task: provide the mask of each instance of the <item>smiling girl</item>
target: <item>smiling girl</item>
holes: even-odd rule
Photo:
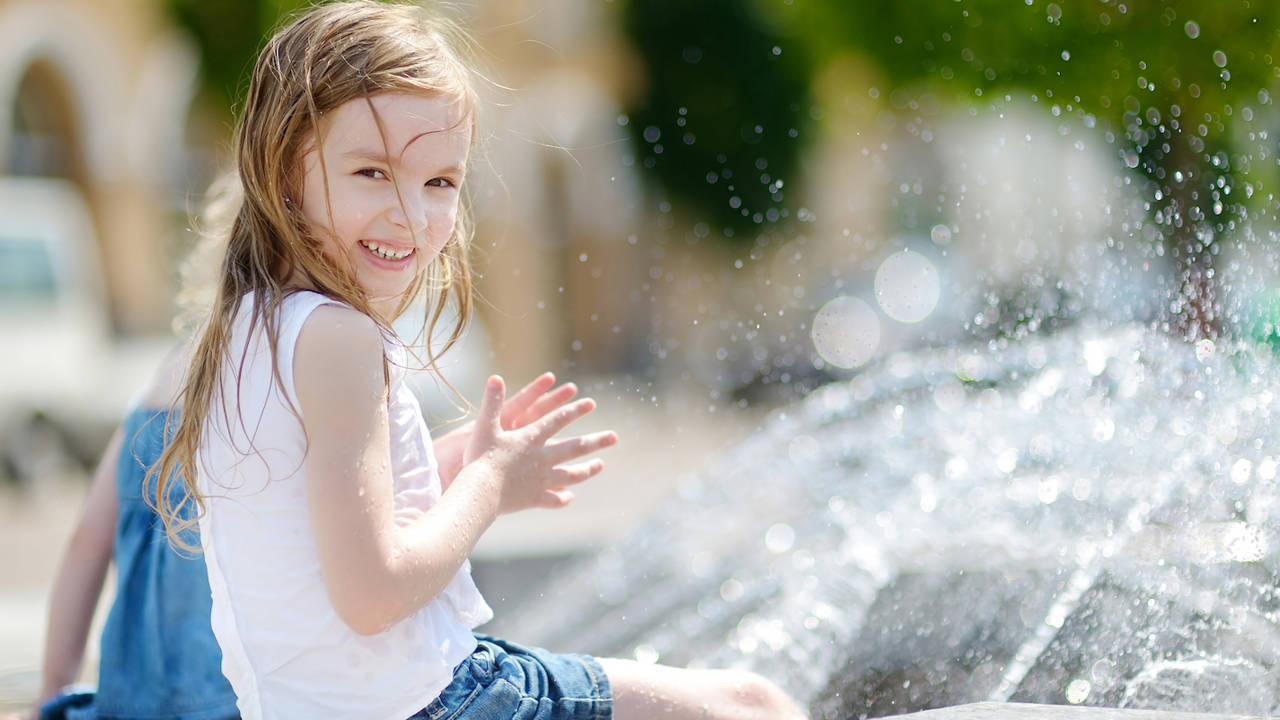
[[[434,445],[403,375],[408,353],[390,325],[424,288],[435,295],[428,324],[433,326],[449,293],[461,311],[455,340],[470,309],[469,228],[461,194],[476,133],[473,80],[443,24],[414,7],[365,1],[318,6],[272,37],[256,63],[237,135],[238,170],[245,196],[228,241],[218,294],[186,378],[183,415],[153,477],[167,499],[166,484],[180,477],[200,509],[199,526],[213,600],[212,625],[244,718],[685,718],[788,718],[800,714],[780,690],[755,675],[723,671],[689,671],[531,649],[472,633],[492,615],[471,578],[467,555],[501,513],[565,506],[573,497],[570,487],[599,473],[604,464],[582,458],[618,442],[612,431],[561,439],[555,435],[595,407],[545,375],[506,401],[503,380],[490,377],[474,425]],[[160,507],[171,537],[184,527],[179,508]]]

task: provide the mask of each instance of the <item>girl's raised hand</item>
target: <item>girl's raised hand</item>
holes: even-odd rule
[[[512,414],[513,420],[527,414],[538,418],[525,425],[506,429],[503,420],[505,385],[499,376],[489,378],[464,460],[467,465],[475,462],[488,464],[499,493],[499,513],[508,513],[535,507],[558,508],[567,505],[574,497],[567,487],[585,481],[603,470],[603,461],[571,462],[581,457],[616,444],[618,439],[615,432],[605,431],[563,439],[555,439],[555,435],[595,408],[594,400],[583,399],[562,406],[563,400],[542,400],[548,397],[544,390],[533,392],[524,408]]]
[[[552,389],[556,378],[552,372],[546,372],[529,383],[517,393],[509,398],[503,403],[500,415],[500,423],[503,430],[510,430],[523,427],[539,419],[570,400],[577,394],[577,387],[571,382]]]
[[[554,374],[546,371],[504,402],[500,415],[501,429],[508,430],[520,428],[533,422],[572,399],[577,393],[577,387],[570,382],[551,389],[555,382]],[[472,421],[433,441],[434,449],[437,458],[442,490],[447,490],[464,464],[464,457],[475,423]]]

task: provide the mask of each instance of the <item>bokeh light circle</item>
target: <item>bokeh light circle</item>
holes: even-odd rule
[[[936,309],[941,293],[940,275],[934,263],[922,254],[908,250],[889,255],[877,270],[875,278],[875,296],[883,311],[892,319],[905,323],[914,323],[922,321]]]
[[[875,356],[880,343],[880,320],[874,309],[867,303],[859,298],[848,296],[839,296],[828,302],[816,313],[811,328],[811,336],[816,352],[827,363],[836,367],[848,369],[863,365]]]

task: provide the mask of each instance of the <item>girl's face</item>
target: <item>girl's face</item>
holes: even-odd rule
[[[341,267],[353,269],[356,282],[366,291],[376,311],[389,321],[413,280],[428,267],[453,234],[470,143],[470,124],[457,100],[439,96],[386,92],[345,102],[322,118],[322,144],[305,152],[301,159],[303,175],[301,210],[312,231],[321,239],[325,253]]]

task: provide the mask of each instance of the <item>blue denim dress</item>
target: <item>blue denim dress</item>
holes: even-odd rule
[[[211,596],[203,557],[179,552],[169,545],[162,523],[141,495],[147,470],[162,453],[168,411],[134,407],[124,421],[124,440],[116,475],[119,506],[114,551],[118,590],[102,632],[98,692],[60,696],[41,709],[41,718],[75,720],[221,720],[239,717],[232,688],[221,673],[221,652],[210,627]],[[187,540],[198,547],[198,537],[194,533]]]

